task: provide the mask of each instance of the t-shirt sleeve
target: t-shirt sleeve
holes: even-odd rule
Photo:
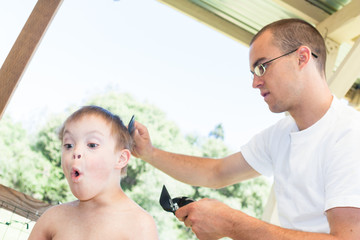
[[[269,135],[271,131],[270,129],[266,129],[261,132],[253,137],[247,144],[241,147],[241,152],[248,164],[256,171],[263,175],[270,177],[273,175],[273,170],[270,153],[269,148]]]
[[[329,158],[324,160],[329,162],[324,171],[325,193],[325,207],[324,211],[336,207],[353,207],[360,208],[360,157],[358,144],[360,133],[360,129],[355,130],[350,130],[341,137],[337,142],[334,149],[330,150]]]

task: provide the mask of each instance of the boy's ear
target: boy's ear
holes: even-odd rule
[[[131,155],[130,151],[128,149],[124,149],[120,151],[120,154],[117,160],[115,167],[117,169],[121,169],[123,168],[127,165]]]

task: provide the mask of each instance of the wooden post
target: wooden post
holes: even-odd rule
[[[0,120],[6,107],[22,76],[32,56],[40,42],[46,30],[63,0],[38,0],[38,1],[23,28],[2,66],[0,70]]]
[[[360,36],[356,41],[352,47],[350,51],[337,69],[333,74],[331,78],[328,80],[331,91],[339,98],[343,98],[352,86],[360,74],[360,70],[358,66],[360,59]]]
[[[7,210],[15,213],[30,220],[35,221],[52,205],[43,202],[25,194],[12,189],[0,184],[0,208],[3,208]]]

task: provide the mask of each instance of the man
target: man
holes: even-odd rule
[[[325,74],[326,51],[324,41],[318,31],[309,24],[299,19],[288,19],[275,22],[263,28],[253,39],[250,45],[250,69],[254,76],[253,87],[257,88],[272,112],[286,112],[290,114],[276,124],[257,135],[237,153],[221,159],[201,158],[170,153],[153,147],[147,129],[137,121],[134,137],[137,146],[134,154],[178,180],[192,185],[219,188],[239,182],[262,174],[274,177],[275,191],[278,204],[280,222],[282,227],[275,226],[256,219],[215,200],[203,199],[185,206],[176,211],[176,217],[190,227],[199,239],[218,239],[226,236],[235,239],[277,239],[347,239],[360,239],[360,162],[360,156],[356,150],[360,136],[360,113],[340,103],[331,93],[327,85]]]

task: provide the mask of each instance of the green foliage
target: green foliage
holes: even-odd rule
[[[1,183],[22,192],[48,202],[57,203],[61,200],[70,198],[71,196],[67,183],[61,180],[62,171],[59,167],[55,166],[46,158],[42,152],[36,151],[33,149],[31,139],[27,134],[25,129],[19,123],[15,123],[8,117],[4,117],[0,122],[0,175]]]
[[[222,126],[222,124],[218,124],[214,129],[215,130],[213,130],[209,133],[209,137],[215,137],[213,138],[224,140],[224,130]]]
[[[61,144],[56,133],[66,117],[72,112],[68,111],[66,115],[52,116],[34,137],[27,136],[26,130],[22,128],[20,124],[14,123],[9,118],[5,118],[0,121],[0,179],[4,184],[48,202],[53,203],[70,201],[74,198],[70,191],[61,168]],[[159,204],[159,198],[163,183],[166,185],[172,197],[183,196],[188,196],[194,199],[209,198],[214,198],[256,217],[261,217],[264,202],[269,192],[269,186],[265,178],[258,178],[217,190],[199,187],[193,187],[179,182],[161,172],[142,160],[132,157],[129,163],[127,176],[120,182],[125,193],[152,215],[156,220],[161,239],[187,239],[196,239],[195,235],[170,213],[163,211]],[[208,137],[193,135],[183,136],[174,122],[168,121],[164,112],[151,104],[138,102],[128,94],[120,94],[116,92],[110,92],[106,94],[95,96],[88,101],[86,105],[97,105],[105,108],[122,118],[126,126],[132,115],[140,122],[147,126],[154,146],[168,151],[199,156],[218,158],[229,155],[229,150],[223,141],[224,132],[221,124],[217,125]],[[35,141],[29,141],[32,137]]]
[[[65,118],[60,116],[50,118],[44,126],[38,133],[36,139],[36,143],[31,147],[37,152],[39,152],[44,155],[44,157],[50,161],[54,166],[61,167],[61,146],[60,141],[58,137],[58,131],[62,124],[62,123]]]

